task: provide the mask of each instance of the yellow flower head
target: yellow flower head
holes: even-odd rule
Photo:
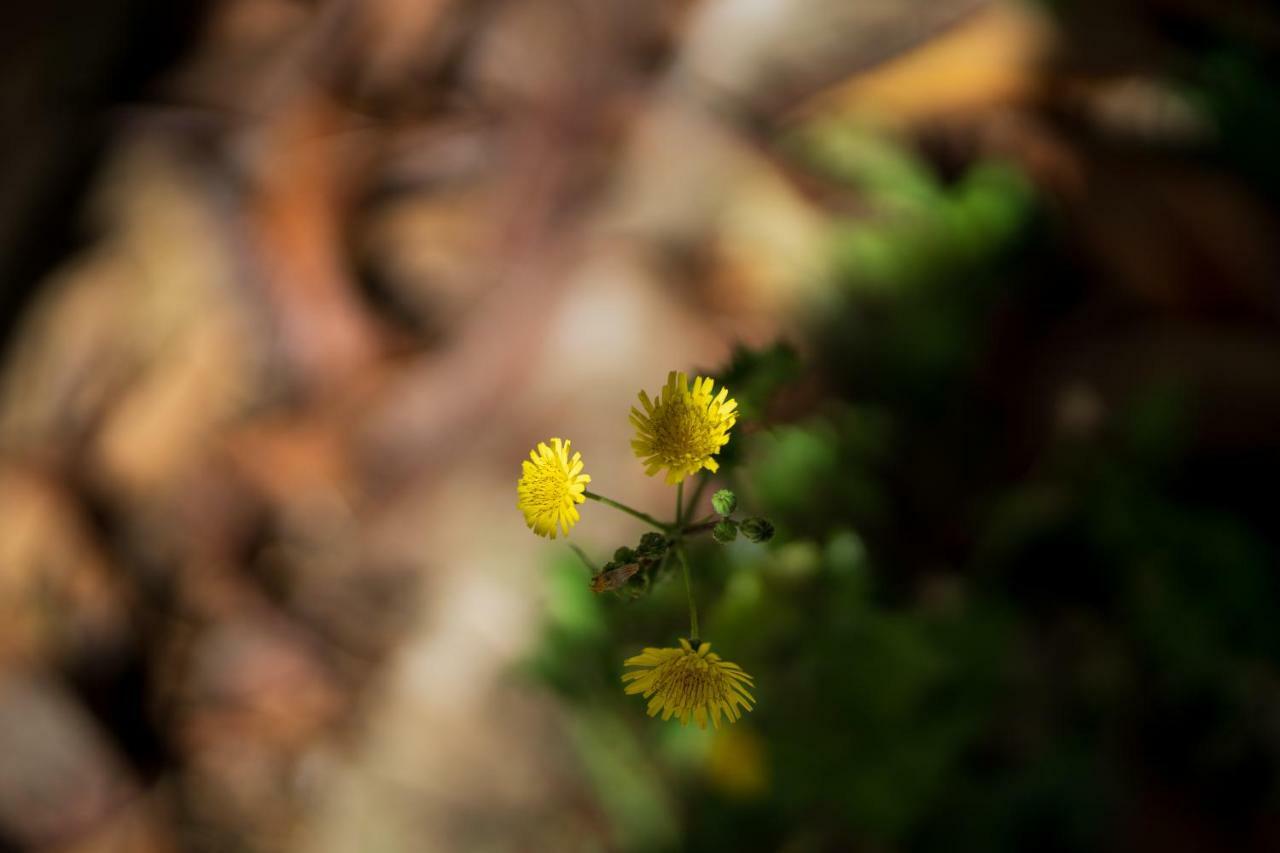
[[[631,442],[635,453],[646,465],[646,473],[651,476],[663,468],[667,468],[666,482],[673,485],[705,468],[713,472],[720,466],[712,457],[729,441],[729,431],[737,420],[736,401],[728,398],[728,389],[723,388],[713,396],[713,379],[696,377],[690,391],[686,374],[672,371],[657,400],[653,402],[643,390],[638,395],[645,412],[632,406],[630,419],[637,431],[637,438]]]
[[[680,639],[680,648],[646,648],[642,654],[626,660],[623,666],[640,667],[621,676],[624,682],[631,681],[624,691],[628,694],[642,693],[649,700],[648,715],[653,717],[661,710],[664,721],[675,715],[684,726],[692,718],[705,730],[708,715],[718,729],[722,713],[730,722],[736,722],[741,716],[740,706],[750,711],[755,700],[747,688],[753,686],[753,680],[736,664],[726,661],[710,651],[710,643],[702,642],[695,651],[688,640]]]
[[[579,452],[569,456],[570,441],[551,437],[550,448],[546,442],[539,443],[522,465],[522,475],[518,483],[518,508],[524,513],[526,524],[538,535],[554,539],[557,535],[557,525],[565,536],[581,517],[575,504],[583,503],[586,484],[592,479],[582,472],[584,466]]]

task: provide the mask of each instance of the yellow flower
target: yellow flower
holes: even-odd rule
[[[642,654],[626,660],[623,666],[640,667],[621,676],[624,682],[631,681],[624,691],[628,694],[642,693],[649,700],[648,715],[653,717],[661,710],[664,721],[675,715],[684,726],[692,718],[705,730],[708,715],[718,729],[722,713],[730,722],[736,722],[741,716],[740,706],[750,711],[755,700],[747,688],[753,686],[753,680],[736,664],[726,661],[710,651],[710,643],[702,642],[695,652],[688,640],[680,639],[680,648],[646,648]]]
[[[645,411],[632,407],[630,419],[637,431],[637,438],[631,442],[635,453],[646,465],[646,473],[651,476],[667,467],[666,483],[673,485],[705,468],[715,473],[719,466],[712,457],[729,441],[729,431],[737,420],[736,401],[728,398],[728,389],[723,388],[713,396],[713,379],[696,377],[691,391],[685,374],[672,371],[657,400],[653,402],[643,390],[638,394]]]
[[[583,465],[580,452],[569,457],[570,441],[551,437],[549,448],[546,442],[539,443],[522,465],[522,475],[518,483],[518,508],[524,513],[526,524],[538,535],[554,539],[557,535],[557,525],[565,536],[581,517],[576,505],[585,501],[585,488],[591,477],[582,473]]]

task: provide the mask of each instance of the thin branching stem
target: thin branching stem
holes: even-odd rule
[[[590,559],[582,548],[573,543],[569,543],[569,547],[581,560],[593,575],[598,574],[598,569]]]
[[[680,529],[680,534],[682,537],[701,533],[711,530],[715,527],[718,522],[719,516],[712,515],[694,523],[686,525]]]
[[[682,569],[688,602],[690,622],[690,641],[696,647],[700,640],[697,611],[692,589],[690,572],[686,556],[684,552],[683,544],[677,544],[675,550]]]
[[[711,478],[709,474],[701,474],[697,476],[697,482],[686,508],[687,515],[692,516],[703,494],[706,487],[709,483]]]
[[[608,505],[643,521],[664,532],[669,532],[673,526],[661,522],[647,514],[614,500],[589,491],[584,491],[584,497]]]

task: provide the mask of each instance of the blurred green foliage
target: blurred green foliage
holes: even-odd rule
[[[1026,399],[1015,364],[997,381],[1002,315],[1052,312],[1065,296],[1052,287],[1029,288],[1026,270],[1057,263],[1038,200],[1024,179],[1003,164],[980,163],[945,183],[904,147],[854,127],[810,127],[790,144],[815,170],[858,187],[878,213],[838,227],[832,248],[843,307],[818,321],[811,362],[786,347],[739,352],[720,377],[741,401],[744,416],[726,455],[726,483],[779,528],[770,545],[704,543],[692,553],[706,639],[756,677],[758,708],[732,729],[705,733],[651,720],[618,683],[622,660],[644,645],[668,645],[684,633],[681,585],[658,577],[651,597],[634,601],[590,594],[581,566],[567,558],[553,569],[549,623],[527,670],[564,697],[589,769],[624,850],[983,851],[1141,849],[1133,840],[1159,803],[1199,804],[1194,820],[1228,842],[1255,846],[1280,792],[1280,620],[1275,619],[1277,544],[1250,513],[1197,488],[1197,403],[1192,386],[1174,379],[1141,387],[1079,429],[1031,429],[1011,413]],[[779,414],[770,403],[799,378],[822,384],[815,404]]]
[[[1216,155],[1224,161],[1231,163],[1274,200],[1280,197],[1280,160],[1275,156],[1280,144],[1280,114],[1274,108],[1275,85],[1280,76],[1280,65],[1273,50],[1240,43],[1220,35],[1214,46],[1195,62],[1187,77],[1187,83],[1193,98],[1211,119],[1218,130]]]

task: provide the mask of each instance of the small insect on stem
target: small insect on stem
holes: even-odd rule
[[[590,587],[591,591],[597,594],[621,588],[635,575],[640,568],[640,563],[637,561],[599,573],[591,579]]]

